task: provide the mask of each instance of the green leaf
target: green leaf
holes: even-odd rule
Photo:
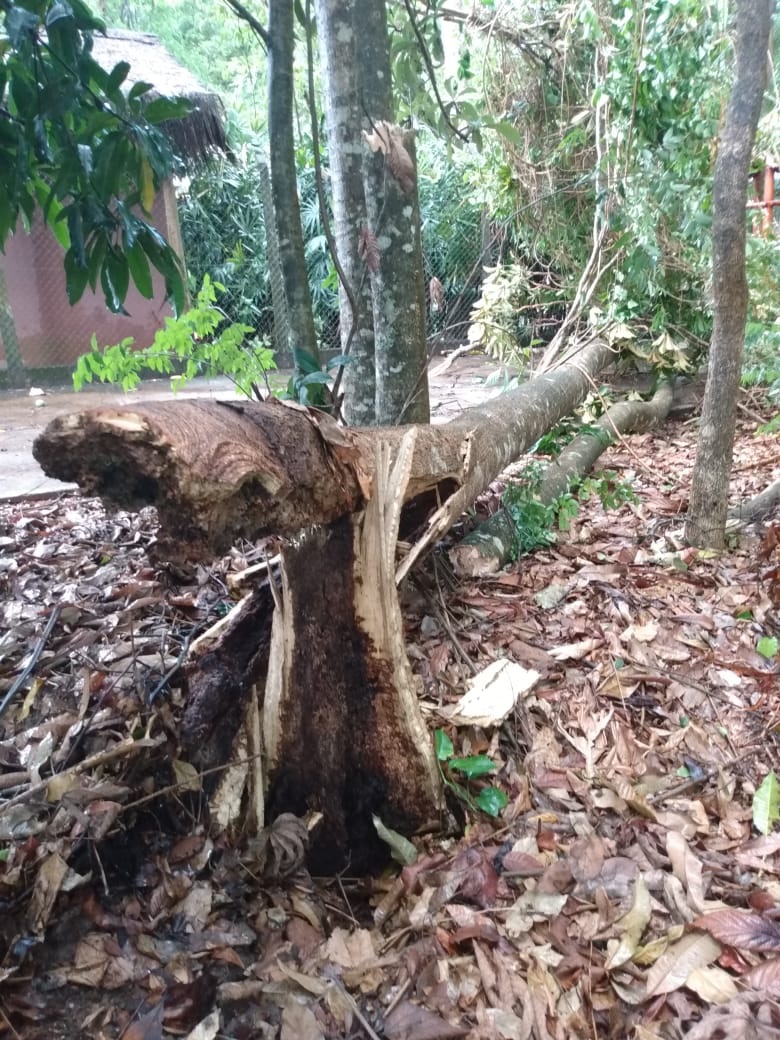
[[[108,308],[114,313],[126,314],[123,304],[123,296],[120,292],[121,285],[115,281],[113,276],[117,269],[112,260],[113,254],[109,252],[101,268],[100,275],[101,285]],[[128,269],[125,267],[125,274]]]
[[[777,637],[768,637],[766,636],[759,639],[756,646],[757,652],[768,660],[776,656],[780,647],[780,643]]]
[[[147,82],[139,81],[133,85],[128,94],[128,101],[134,100],[153,90],[153,84]]]
[[[130,64],[126,61],[119,61],[113,68],[108,78],[106,86],[106,93],[112,93],[118,89],[125,80],[130,70]]]
[[[36,14],[17,5],[12,5],[5,17],[5,29],[12,47],[16,50],[23,45],[26,34],[34,32],[38,28],[39,20]]]
[[[471,779],[486,775],[496,771],[496,767],[492,760],[486,755],[476,755],[463,758],[450,758],[448,764],[450,768],[462,773]]]
[[[144,116],[151,123],[157,123],[171,119],[181,118],[189,114],[192,110],[192,104],[185,98],[175,98],[162,96],[156,98],[147,105],[144,110]]]
[[[64,266],[66,281],[66,290],[68,301],[72,306],[82,297],[89,281],[89,269],[84,265],[80,264],[72,249],[65,254]]]
[[[329,359],[325,367],[330,370],[340,367],[346,366],[352,362],[353,358],[349,355],[339,354],[341,355],[336,355]]]
[[[454,747],[451,740],[444,730],[438,729],[435,732],[435,750],[438,761],[445,761],[451,758],[454,754]]]
[[[504,120],[499,121],[486,121],[485,125],[493,129],[507,140],[510,144],[519,149],[524,148],[524,141],[523,136],[519,130],[512,124]]]
[[[148,299],[152,299],[154,294],[153,280],[148,260],[140,244],[137,241],[127,253],[127,262],[130,274],[134,283],[141,295]]]
[[[753,822],[755,827],[762,834],[767,835],[780,818],[780,788],[776,774],[771,770],[756,791],[752,802]]]
[[[326,372],[316,371],[305,376],[302,381],[302,385],[306,386],[317,385],[325,385],[329,383],[330,377]]]
[[[477,806],[484,812],[493,817],[497,817],[507,804],[508,800],[506,794],[499,789],[491,786],[483,789],[479,794],[475,800]]]

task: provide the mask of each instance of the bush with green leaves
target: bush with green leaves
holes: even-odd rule
[[[617,510],[626,503],[636,503],[638,498],[631,482],[620,477],[614,470],[603,470],[595,475],[585,477],[571,486],[569,490],[547,504],[538,497],[545,470],[540,462],[531,462],[524,469],[518,478],[508,485],[502,497],[502,505],[512,523],[514,542],[510,556],[514,559],[554,543],[557,531],[568,531],[579,512],[580,504],[594,496],[598,497],[604,510]],[[560,453],[560,446],[547,445],[550,453]],[[579,433],[588,428],[580,427]],[[604,433],[598,427],[596,433]]]
[[[481,811],[496,818],[507,804],[507,797],[503,791],[491,785],[483,787],[476,793],[471,789],[470,782],[495,773],[497,767],[487,755],[474,755],[456,758],[452,741],[443,730],[439,729],[435,731],[435,749],[439,772],[445,787],[453,793],[459,801],[474,811]]]
[[[172,375],[172,389],[178,390],[189,380],[197,376],[228,376],[240,392],[249,397],[259,396],[259,387],[266,379],[268,372],[276,367],[271,349],[259,339],[249,338],[254,330],[248,325],[227,321],[224,313],[216,304],[216,293],[223,287],[206,276],[194,306],[183,314],[167,318],[164,327],[156,333],[153,343],[147,349],[134,349],[133,337],[125,338],[121,343],[100,349],[93,334],[90,352],[79,358],[73,377],[76,391],[95,380],[117,384],[127,391],[137,386],[145,373]]]
[[[176,166],[171,145],[160,124],[189,112],[189,102],[154,95],[149,83],[137,82],[128,88],[129,63],[120,61],[110,70],[103,69],[92,54],[92,36],[106,27],[81,0],[16,3],[4,0],[2,7],[4,31],[0,75],[0,248],[19,225],[29,226],[36,215],[44,219],[63,248],[68,302],[76,303],[88,287],[101,287],[108,308],[121,314],[131,277],[140,293],[149,299],[153,294],[152,267],[164,276],[168,293],[180,309],[185,299],[184,284],[177,255],[148,221],[157,191]]]
[[[214,162],[203,168],[193,176],[179,207],[183,243],[191,282],[197,285],[208,275],[218,280],[225,288],[220,304],[231,321],[251,325],[262,335],[270,336],[273,330],[271,278],[266,246],[265,215],[259,188],[258,165],[264,161],[260,141],[244,148],[236,162]],[[299,185],[307,267],[316,325],[324,347],[338,346],[338,298],[335,276],[320,218],[313,169],[299,169]]]

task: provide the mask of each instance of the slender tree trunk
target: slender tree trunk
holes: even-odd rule
[[[273,311],[273,348],[282,355],[289,356],[290,333],[286,297],[284,290],[284,279],[280,257],[271,184],[268,167],[264,162],[258,164],[259,183],[264,215],[266,246]]]
[[[430,416],[427,375],[425,292],[415,154],[413,133],[394,126],[390,49],[385,0],[363,0],[360,5],[360,66],[366,131],[371,135],[391,133],[393,147],[402,145],[413,165],[407,176],[400,179],[391,171],[395,163],[380,150],[374,153],[365,150],[365,192],[370,231],[375,236],[379,251],[379,263],[371,278],[376,360],[376,421],[383,426],[405,422],[427,422]]]
[[[372,301],[369,265],[375,263],[367,237],[368,223],[363,181],[363,148],[359,86],[356,72],[359,62],[357,28],[363,7],[362,0],[315,0],[319,44],[325,96],[325,111],[335,236],[339,258],[356,305],[355,315],[344,287],[340,288],[340,325],[342,349],[349,347],[350,361],[345,370],[343,414],[350,425],[373,425],[376,414],[376,385]]]
[[[293,0],[269,0],[268,14],[269,56],[269,109],[268,126],[273,204],[288,313],[290,340],[289,345],[297,370],[305,372],[311,371],[311,360],[319,367],[319,358],[303,241],[297,185],[293,128],[293,93],[294,7]]]
[[[28,384],[14,320],[4,272],[0,266],[0,337],[2,341],[5,353],[8,383],[11,388],[25,388]]]
[[[738,392],[744,343],[748,293],[745,270],[746,210],[749,165],[765,87],[774,0],[737,0],[737,63],[736,74],[719,146],[713,181],[713,265],[714,321],[697,456],[693,473],[690,505],[686,527],[686,538],[691,544],[720,549],[724,544]]]

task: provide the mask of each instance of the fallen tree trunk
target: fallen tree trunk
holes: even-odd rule
[[[388,826],[408,832],[437,817],[442,803],[437,763],[419,708],[405,648],[396,585],[402,575],[504,467],[579,403],[611,356],[608,348],[597,344],[562,367],[443,426],[344,430],[328,417],[300,406],[186,401],[92,410],[54,420],[35,443],[34,454],[48,474],[79,483],[82,489],[123,507],[157,506],[161,528],[156,555],[185,561],[222,551],[238,539],[277,534],[290,538],[281,555],[281,587],[268,586],[275,603],[268,653],[247,654],[243,671],[253,683],[266,670],[263,723],[269,813],[319,811],[325,818],[311,849],[312,868],[330,872],[350,863],[353,870],[366,870],[384,853],[370,821],[374,813]],[[219,718],[217,752],[206,748],[208,712],[202,702],[183,741],[205,762],[224,755],[226,727],[237,729],[243,714],[238,704],[230,719]],[[433,509],[401,567],[396,569],[395,546],[400,526],[405,534]],[[268,593],[258,599],[259,621],[267,617]],[[267,625],[253,635],[259,648],[268,637]]]
[[[601,454],[622,434],[645,431],[665,419],[672,405],[673,393],[671,384],[665,381],[659,387],[650,401],[622,401],[612,405],[591,428],[577,435],[557,458],[546,467],[537,496],[547,506],[564,494],[587,474]],[[457,574],[467,577],[480,577],[496,573],[516,556],[517,533],[509,512],[502,508],[474,529],[449,551],[449,557]]]

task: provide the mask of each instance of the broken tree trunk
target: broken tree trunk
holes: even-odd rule
[[[663,421],[671,408],[673,396],[671,384],[664,380],[650,401],[622,401],[612,405],[593,426],[577,435],[558,457],[546,467],[536,499],[548,506],[580,481],[590,470],[601,454],[621,435],[644,431]],[[455,570],[460,576],[479,577],[496,573],[516,556],[517,534],[509,512],[503,507],[467,535],[449,551],[449,556]]]
[[[263,726],[269,812],[319,810],[325,820],[313,839],[311,867],[332,872],[348,863],[357,871],[375,864],[381,849],[370,819],[376,813],[388,826],[408,832],[436,817],[442,803],[438,766],[420,713],[405,648],[396,584],[427,546],[434,542],[502,469],[579,403],[611,356],[607,346],[593,346],[561,368],[438,427],[342,429],[326,415],[295,405],[181,401],[92,410],[54,420],[35,443],[34,454],[48,474],[79,483],[82,489],[123,507],[157,506],[161,528],[155,555],[177,560],[201,558],[224,550],[237,540],[275,534],[291,539],[282,551],[281,587],[269,586],[275,605],[267,662]],[[401,566],[396,569],[395,544],[400,526],[406,536],[422,510],[433,511]],[[202,729],[183,733],[183,742],[212,763]],[[252,683],[266,667],[265,654],[246,657]],[[220,718],[218,755],[224,755],[226,721]],[[266,626],[253,635],[259,647],[269,637]],[[260,597],[258,619],[264,621],[268,599]],[[238,704],[231,716],[236,730],[243,714]],[[204,710],[193,713],[202,727]]]

